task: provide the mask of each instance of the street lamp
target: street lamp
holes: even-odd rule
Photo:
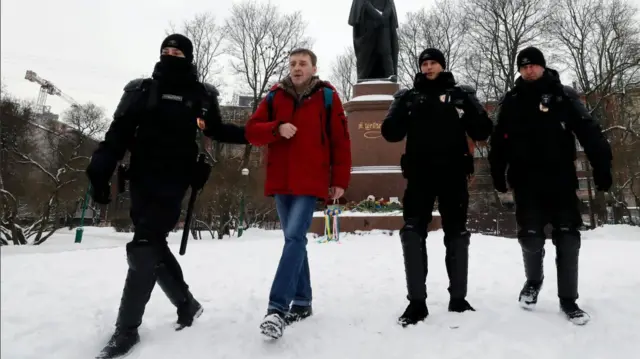
[[[238,237],[241,237],[243,233],[244,227],[245,197],[248,180],[249,170],[250,169],[244,168],[241,171],[241,172],[243,179],[240,207]]]
[[[76,243],[80,243],[82,242],[84,227],[84,223],[85,215],[89,200],[89,196],[91,191],[91,183],[89,183],[88,187],[85,194],[84,203],[83,201],[81,216],[80,223],[79,227],[76,228],[75,238],[74,242]]]

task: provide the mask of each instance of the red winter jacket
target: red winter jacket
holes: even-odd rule
[[[330,186],[340,187],[346,190],[350,182],[351,161],[350,136],[342,104],[333,86],[314,77],[311,87],[298,102],[290,81],[286,79],[270,89],[276,91],[272,100],[272,121],[269,123],[268,106],[265,98],[246,124],[246,139],[255,146],[268,146],[265,196],[271,196],[278,194],[310,195],[327,200]],[[333,99],[329,139],[327,134],[323,87],[330,87],[333,91]],[[283,123],[292,123],[298,130],[290,140],[279,135],[278,126]],[[329,161],[332,153],[333,161]]]

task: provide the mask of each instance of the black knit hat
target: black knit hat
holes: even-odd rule
[[[539,65],[546,68],[546,62],[543,53],[538,49],[534,47],[528,47],[520,51],[520,52],[517,56],[517,65],[518,69],[524,66],[532,64]]]
[[[431,60],[438,62],[442,67],[444,70],[446,67],[446,62],[445,58],[443,54],[440,50],[433,48],[427,48],[419,55],[418,62],[418,66],[421,66],[424,61]]]
[[[172,34],[167,37],[163,40],[161,47],[161,52],[166,47],[173,47],[178,49],[182,51],[188,61],[191,62],[193,61],[193,47],[192,42],[188,38],[183,35],[179,34]]]

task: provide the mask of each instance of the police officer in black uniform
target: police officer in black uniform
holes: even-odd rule
[[[203,186],[208,177],[210,168],[199,166],[197,160],[199,152],[196,140],[198,130],[216,140],[229,143],[246,144],[243,127],[222,123],[218,99],[219,93],[213,85],[199,82],[193,60],[193,44],[184,35],[172,34],[162,42],[160,60],[155,66],[152,78],[134,80],[127,84],[106,136],[94,153],[86,171],[92,185],[92,197],[97,203],[108,204],[111,199],[110,180],[118,162],[122,160],[126,151],[130,151],[130,167],[127,173],[130,184],[131,206],[130,215],[135,228],[133,239],[126,247],[129,268],[125,282],[114,334],[97,358],[118,358],[128,353],[139,340],[138,328],[141,324],[144,311],[156,282],[177,309],[177,330],[189,326],[204,310],[191,293],[183,277],[181,267],[167,245],[166,237],[179,220],[182,200],[189,186],[197,190]]]
[[[577,156],[576,136],[593,168],[593,177],[597,190],[608,191],[612,184],[612,152],[599,124],[593,119],[574,89],[561,83],[558,72],[547,67],[543,53],[533,46],[522,50],[517,57],[517,65],[521,76],[516,80],[515,87],[506,94],[500,103],[495,130],[491,137],[489,158],[494,186],[498,192],[507,193],[510,186],[515,200],[519,242],[522,248],[526,281],[519,295],[520,305],[526,309],[534,309],[544,279],[543,266],[545,238],[544,227],[548,224],[553,225],[552,241],[556,248],[557,284],[560,307],[570,321],[576,324],[585,324],[590,318],[576,303],[578,296],[578,262],[581,239],[579,228],[583,225],[577,195],[578,183],[575,162]]]
[[[430,48],[423,51],[417,61],[422,71],[415,75],[414,88],[399,90],[381,127],[382,136],[389,142],[400,142],[406,137],[405,152],[401,159],[402,172],[407,181],[403,202],[403,213],[405,224],[400,232],[404,259],[409,305],[399,319],[401,325],[406,326],[424,320],[428,314],[426,303],[426,279],[428,270],[426,246],[427,228],[432,219],[432,211],[436,197],[441,216],[446,250],[445,262],[450,282],[449,288],[450,298],[448,310],[452,312],[462,312],[474,310],[466,300],[468,271],[468,249],[471,237],[466,227],[469,195],[468,190],[468,178],[474,172],[473,155],[469,148],[467,135],[474,141],[486,141],[492,130],[492,122],[476,97],[474,88],[457,85],[452,73],[444,70],[446,66],[444,55],[438,49]]]

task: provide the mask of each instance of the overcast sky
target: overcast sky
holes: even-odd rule
[[[122,93],[123,86],[132,79],[145,75],[150,75],[159,55],[159,48],[170,22],[179,24],[199,13],[210,11],[216,15],[220,24],[228,14],[234,0],[1,0],[0,5],[0,52],[1,56],[0,71],[1,77],[9,92],[20,97],[36,100],[40,86],[24,79],[26,70],[32,70],[42,77],[52,82],[64,92],[81,103],[91,101],[106,109],[108,116],[112,114]],[[352,0],[276,0],[283,11],[300,10],[308,23],[307,34],[316,40],[313,49],[319,56],[319,75],[327,79],[332,60],[348,46],[352,46],[352,33],[347,21]],[[434,0],[396,0],[396,6],[401,22],[407,12],[430,6]],[[69,105],[58,97],[48,96],[47,104],[52,106],[52,111],[59,113]],[[230,97],[234,90],[233,82],[222,89],[224,97]],[[230,83],[233,77],[224,79]]]
[[[145,74],[150,75],[159,55],[159,48],[170,22],[178,24],[200,12],[212,11],[220,22],[228,15],[233,0],[55,0],[2,0],[0,4],[1,26],[1,76],[9,92],[20,97],[36,100],[40,86],[24,79],[26,70],[33,70],[41,77],[51,81],[65,93],[81,103],[91,101],[105,108],[110,117],[122,93],[123,86],[130,80]],[[347,23],[351,0],[324,0],[320,1],[278,0],[279,7],[285,11],[300,10],[309,24],[307,34],[315,39],[314,51],[319,55],[319,76],[326,78],[331,61],[347,46],[352,44],[351,28]],[[432,0],[398,0],[396,6],[400,17],[404,18],[405,13],[431,4]],[[49,96],[46,103],[52,106],[52,111],[58,113],[69,106],[66,102],[55,96]],[[228,96],[234,90],[231,85],[223,89]]]

